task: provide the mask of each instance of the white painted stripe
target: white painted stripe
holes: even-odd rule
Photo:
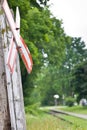
[[[32,58],[30,54],[30,52],[27,46],[21,36],[20,38],[21,42],[21,46],[22,46],[19,50],[20,53],[24,63],[29,74],[31,72],[33,64]],[[27,65],[26,66],[26,64],[27,64]]]
[[[7,58],[7,64],[9,67],[12,74],[14,70],[14,66],[16,61],[17,51],[16,46],[13,40],[13,39],[12,37],[11,42],[9,48],[9,50]]]
[[[21,55],[23,61],[25,65],[28,72],[30,73],[32,69],[32,65],[33,65],[29,50],[28,49],[26,45],[23,45],[26,43],[21,43],[24,41],[21,41],[20,36],[17,32],[15,23],[11,13],[10,9],[8,5],[7,0],[4,0],[3,4],[2,5],[4,11],[8,20],[11,30],[15,39],[16,44],[19,49],[18,49]],[[12,53],[14,53],[10,55],[10,58],[9,67],[11,67],[10,70],[11,68],[13,72],[13,70],[12,66],[14,66],[14,62],[15,50],[17,49],[13,49],[14,47],[12,49]]]
[[[8,5],[7,0],[4,0],[3,4],[2,5],[4,11],[7,18],[9,24],[12,32],[14,36],[17,46],[21,46],[19,40],[20,38],[16,30],[16,26],[12,15],[10,9]]]

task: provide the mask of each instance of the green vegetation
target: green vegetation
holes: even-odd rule
[[[38,130],[58,130],[56,129],[61,130],[87,130],[87,121],[86,119],[82,119],[72,116],[60,114],[58,115],[60,118],[55,117],[47,114],[43,112],[43,110],[46,111],[48,111],[50,107],[45,107],[44,109],[44,107],[38,111],[37,110],[37,114],[35,113],[32,114],[32,115],[28,112],[26,113],[27,129],[28,130],[28,129],[35,130],[33,129]],[[67,107],[63,108],[61,107],[57,109],[61,109],[60,108],[63,110],[67,111],[71,111],[75,113],[87,114],[87,107],[75,106],[77,107]],[[61,118],[64,120],[59,119]]]
[[[26,70],[24,66],[22,61],[20,61],[22,77],[23,90],[24,94],[24,101],[26,108],[27,130],[82,130],[87,130],[86,124],[85,120],[80,120],[80,119],[68,116],[62,116],[63,118],[72,121],[70,122],[75,121],[73,125],[69,124],[69,123],[56,118],[49,115],[43,114],[38,108],[41,106],[54,105],[54,95],[57,94],[59,95],[58,104],[63,104],[63,101],[68,99],[68,103],[74,103],[73,102],[74,100],[79,102],[81,98],[87,98],[87,49],[85,49],[85,44],[80,37],[71,37],[66,35],[63,26],[62,28],[63,21],[56,18],[52,15],[47,4],[48,0],[35,0],[8,0],[10,7],[14,10],[14,14],[15,16],[15,12],[16,6],[18,6],[20,10],[21,20],[21,28],[20,30],[21,34],[30,50],[33,60],[33,70],[31,74],[29,75]],[[74,106],[76,107],[72,107],[68,108],[68,107],[62,109],[62,110],[74,112],[79,113],[87,114],[87,107],[82,107]],[[72,106],[72,104],[67,105]],[[73,96],[76,95],[76,97]]]
[[[71,125],[63,121],[61,121],[61,120],[56,118],[49,115],[44,114],[42,115],[37,117],[29,115],[26,116],[27,120],[27,130],[30,130],[28,129],[33,130],[69,130],[66,128],[69,128],[70,130],[71,126]],[[72,128],[71,130],[73,130]]]
[[[66,101],[66,105],[70,107],[74,106],[75,99],[71,97],[67,97],[65,103]]]
[[[64,111],[67,111],[80,114],[87,114],[87,106],[75,106],[71,107],[64,107],[58,108]]]
[[[73,123],[75,127],[75,129],[87,130],[87,126],[86,123],[87,125],[87,120],[74,117],[65,115],[61,115],[63,116],[59,116],[61,117],[67,121],[69,121]]]
[[[27,125],[27,130],[30,130],[28,129],[33,130],[87,130],[87,121],[85,120],[73,117],[67,116],[62,115],[62,118],[66,120],[68,120],[66,121],[64,121],[60,119],[43,113],[42,114],[37,116],[36,118],[36,116],[28,115],[28,114],[26,115]],[[69,122],[66,122],[69,121],[73,123],[74,124],[70,124]]]
[[[75,76],[73,80],[73,86],[75,86],[74,92],[75,91],[77,94],[78,92],[78,102],[80,98],[81,100],[82,97],[87,99],[87,86],[86,88],[87,82],[87,61],[86,61],[84,62],[83,62],[76,67],[73,73],[74,77]]]
[[[39,109],[40,104],[38,103],[35,104],[33,104],[25,107],[25,111],[27,114],[31,114],[35,116],[37,116],[43,112]]]
[[[49,105],[54,105],[54,100],[53,96],[56,94],[60,95],[59,96],[59,104],[63,104],[63,98],[67,100],[67,97],[74,98],[74,95],[77,95],[76,99],[74,99],[78,101],[82,98],[87,98],[87,49],[85,48],[85,44],[80,37],[71,37],[66,35],[62,25],[63,21],[56,18],[52,15],[49,9],[48,2],[50,0],[38,0],[8,0],[10,7],[14,10],[14,14],[15,12],[16,6],[19,6],[21,18],[21,31],[20,29],[21,34],[29,48],[30,51],[33,59],[33,69],[31,74],[30,75],[28,74],[22,61],[21,62],[22,82],[23,86],[24,98],[25,106],[29,106],[30,105],[39,103],[44,106]]]

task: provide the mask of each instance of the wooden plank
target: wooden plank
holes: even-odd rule
[[[5,99],[6,101],[7,99],[6,95],[7,96],[8,94],[8,104],[7,104],[5,100],[4,103],[5,101],[5,106],[8,105],[9,103],[9,108],[10,116],[11,126],[8,127],[10,128],[4,129],[5,130],[26,130],[26,126],[25,115],[24,109],[23,94],[22,88],[21,75],[20,69],[19,56],[17,56],[17,65],[15,65],[15,69],[13,74],[11,74],[6,64],[7,60],[7,56],[9,48],[10,41],[12,37],[12,33],[9,28],[8,23],[6,22],[7,20],[5,19],[5,15],[2,15],[2,19],[1,17],[2,22],[0,22],[1,23],[1,27],[3,43],[3,55],[4,59],[3,63],[4,68],[2,69],[4,73],[3,72],[3,76],[6,72],[6,76],[5,83],[3,80],[3,84],[6,84],[7,88],[6,88],[7,90],[5,94],[6,94]],[[9,121],[9,120],[4,122],[4,119],[2,115],[2,122],[3,120],[1,127],[0,125],[0,130],[3,130],[3,129],[4,127],[2,126],[6,126]],[[5,109],[6,113],[8,111]],[[7,120],[9,118],[9,114],[8,116]],[[8,107],[4,107],[6,108]],[[17,25],[18,27],[18,24]],[[3,70],[4,69],[6,70]],[[4,108],[3,109],[4,111]]]
[[[12,85],[12,93],[13,91],[12,95],[13,93],[14,108],[15,118],[15,122],[16,130],[25,130],[26,128],[25,114],[24,109],[23,95],[22,86],[21,76],[20,69],[19,57],[17,54],[17,58],[16,63],[15,65],[13,74],[11,75]],[[8,34],[8,40],[10,41],[12,37],[11,31],[10,33],[8,32],[7,36]],[[18,34],[20,32],[18,29]],[[19,20],[21,19],[19,18],[18,18]],[[18,20],[17,21],[20,23]],[[17,25],[18,27],[18,22]],[[18,11],[18,8],[17,9]],[[9,92],[8,93],[9,95]]]
[[[8,51],[9,50],[8,46],[9,48],[8,44],[9,44],[7,40],[7,32],[6,32],[8,25],[6,25],[6,21],[5,14],[3,14],[1,20],[2,18],[2,22],[1,27],[3,31],[4,29],[4,33],[2,35],[3,42],[4,46],[3,50],[4,54],[4,63],[6,75],[6,79],[7,83],[6,81],[7,88],[8,98],[9,108],[11,123],[11,130],[16,130],[15,119],[14,103],[13,99],[13,95],[12,84],[11,75],[7,65],[6,66]]]
[[[4,55],[4,51],[6,47],[6,45],[5,47],[6,43],[3,39],[3,37],[4,37],[6,41],[6,28],[4,28],[5,23],[4,18],[4,17],[3,13],[1,9],[1,4],[0,6],[0,13],[1,11],[0,16],[0,130],[11,130],[10,122],[9,113],[8,105],[7,96],[7,88],[6,75],[4,61],[5,61],[4,57],[5,59]]]
[[[19,56],[17,56],[17,62],[15,67],[15,71],[13,73],[12,77],[13,81],[12,79],[13,83],[13,88],[14,96],[15,108],[16,120],[17,130],[26,130],[26,122],[25,118],[24,105],[23,96],[22,85],[21,76],[20,67]],[[19,34],[20,32],[20,16],[18,6],[16,9],[16,20],[17,30]]]

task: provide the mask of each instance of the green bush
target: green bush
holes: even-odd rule
[[[38,108],[40,107],[40,103],[35,103],[37,104],[33,104],[25,107],[25,111],[28,115],[28,113],[33,115],[37,115],[42,111]]]
[[[71,97],[67,97],[65,101],[67,106],[72,107],[74,105],[75,99]]]

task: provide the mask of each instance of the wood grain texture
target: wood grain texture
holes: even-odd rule
[[[22,87],[21,76],[20,67],[19,56],[17,55],[16,63],[15,66],[13,74],[11,74],[9,69],[6,63],[7,61],[7,57],[9,49],[9,45],[12,37],[12,33],[10,29],[9,25],[7,21],[4,13],[0,14],[0,130],[26,130],[25,112],[24,109],[23,92]],[[1,11],[1,6],[0,9]],[[20,32],[19,30],[18,33]]]

